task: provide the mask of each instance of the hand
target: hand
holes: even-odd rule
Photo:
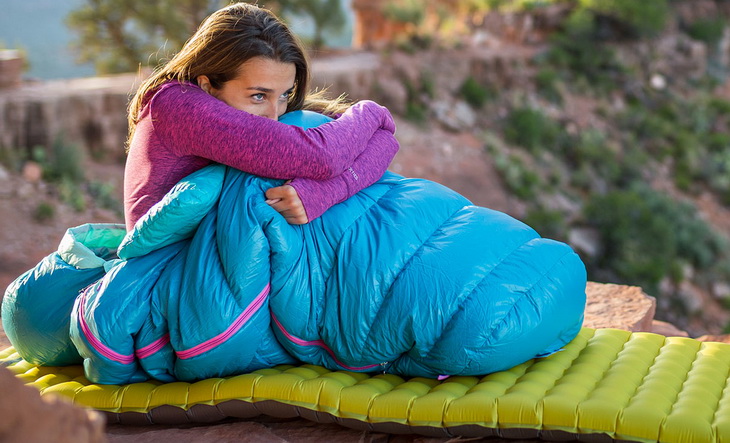
[[[284,217],[289,224],[299,225],[308,223],[309,220],[303,205],[295,189],[287,183],[281,186],[268,189],[265,193],[267,203]]]

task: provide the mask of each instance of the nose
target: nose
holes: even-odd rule
[[[279,116],[284,112],[279,112],[285,110],[281,108],[287,105],[283,104],[277,103],[271,103],[266,112],[263,116],[270,119],[277,121],[278,121]]]

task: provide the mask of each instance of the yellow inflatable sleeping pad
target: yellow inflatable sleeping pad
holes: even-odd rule
[[[70,398],[74,403],[106,412],[110,422],[133,423],[165,423],[210,422],[229,417],[251,418],[263,414],[279,417],[301,417],[323,423],[335,422],[352,428],[391,433],[412,433],[433,436],[536,438],[551,440],[671,442],[730,442],[730,345],[647,333],[633,333],[617,329],[585,329],[565,349],[546,358],[530,360],[509,370],[480,377],[451,377],[441,381],[422,378],[405,379],[391,374],[367,374],[328,370],[314,365],[282,366],[226,378],[209,379],[193,383],[170,383],[146,382],[121,386],[92,384],[84,378],[82,366],[58,367],[38,367],[23,361],[12,348],[0,352],[0,363],[43,394],[57,394]]]

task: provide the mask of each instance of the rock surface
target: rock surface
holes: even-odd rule
[[[585,314],[584,326],[594,328],[614,328],[628,330],[634,332],[651,332],[656,305],[655,298],[647,295],[638,287],[589,282],[586,289],[587,303]]]
[[[48,396],[41,397],[35,389],[24,384],[5,368],[0,368],[0,436],[0,441],[14,442],[19,441],[41,443],[51,441],[62,443],[102,442],[106,440],[104,432],[104,420],[102,415],[97,412],[76,407],[58,397]]]

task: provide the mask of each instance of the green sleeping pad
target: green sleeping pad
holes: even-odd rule
[[[328,370],[314,365],[282,366],[225,378],[209,379],[193,383],[160,383],[152,381],[121,386],[92,384],[83,375],[82,366],[38,367],[23,361],[12,348],[0,352],[0,362],[29,384],[39,389],[42,395],[57,394],[70,398],[74,403],[106,412],[109,421],[132,424],[210,422],[229,417],[251,418],[263,414],[279,417],[301,417],[318,422],[337,423],[353,428],[382,432],[444,436],[530,438],[549,440],[672,442],[730,442],[730,344],[617,330],[584,328],[564,349],[548,357],[528,361],[509,370],[478,377],[451,377],[441,381],[422,378],[405,379],[389,374],[367,374]]]

